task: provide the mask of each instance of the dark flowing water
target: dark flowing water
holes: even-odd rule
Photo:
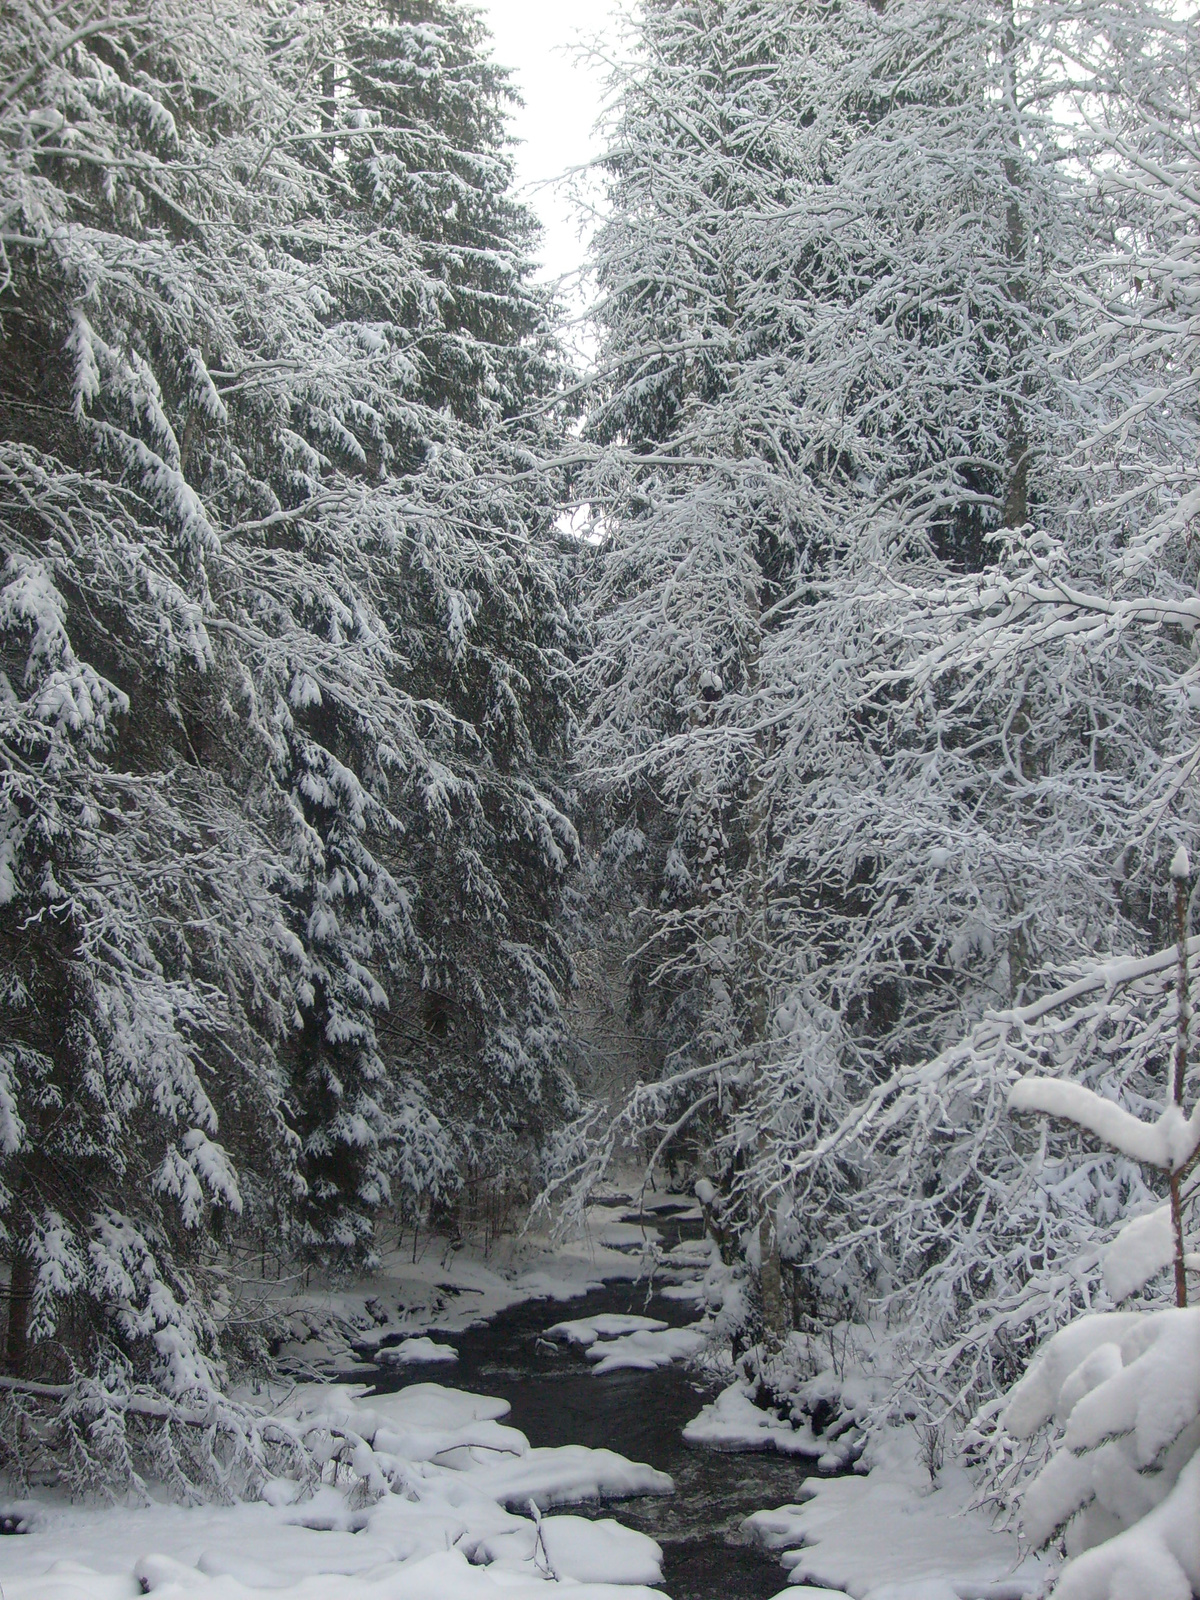
[[[532,1301],[501,1314],[486,1325],[460,1334],[437,1333],[437,1339],[455,1344],[460,1356],[456,1368],[380,1369],[379,1390],[393,1391],[414,1382],[431,1381],[507,1399],[513,1407],[507,1421],[525,1433],[533,1446],[583,1445],[608,1448],[669,1473],[677,1486],[673,1496],[651,1496],[559,1509],[612,1517],[655,1538],[664,1549],[664,1588],[673,1600],[768,1600],[785,1589],[786,1574],[778,1562],[743,1541],[738,1525],[749,1512],[793,1501],[809,1469],[804,1461],[766,1453],[733,1454],[688,1448],[680,1430],[716,1392],[676,1365],[651,1371],[621,1370],[596,1378],[580,1349],[544,1340],[544,1330],[556,1322],[610,1311],[655,1317],[675,1327],[696,1320],[695,1305],[647,1293],[647,1285],[615,1282],[569,1302]],[[668,1245],[691,1228],[668,1228],[654,1218]]]

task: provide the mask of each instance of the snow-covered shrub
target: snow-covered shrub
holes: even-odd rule
[[[81,1376],[71,1385],[24,1384],[14,1389],[0,1415],[0,1469],[19,1490],[57,1479],[75,1496],[146,1503],[163,1492],[182,1504],[257,1498],[274,1478],[290,1479],[301,1494],[319,1485],[324,1465],[337,1452],[318,1440],[249,1406],[228,1401],[212,1390],[178,1401],[134,1381],[127,1365],[116,1363],[93,1376]]]
[[[1200,1309],[1095,1314],[1077,1320],[1054,1336],[1041,1350],[1009,1399],[1003,1422],[1016,1440],[1028,1440],[1050,1424],[1054,1430],[1054,1453],[1021,1493],[1023,1530],[1039,1546],[1062,1535],[1069,1561],[1054,1587],[1055,1600],[1190,1600],[1200,1587]]]
[[[1178,935],[1175,966],[1175,1040],[1166,1071],[1161,1110],[1153,1121],[1144,1120],[1103,1094],[1069,1078],[1022,1075],[1009,1092],[1009,1105],[1014,1111],[1039,1112],[1077,1126],[1128,1161],[1165,1174],[1170,1198],[1163,1205],[1130,1221],[1104,1254],[1104,1265],[1109,1291],[1118,1302],[1144,1286],[1165,1267],[1172,1266],[1177,1306],[1187,1307],[1187,1273],[1200,1267],[1200,1258],[1190,1249],[1190,1204],[1195,1198],[1196,1185],[1187,1183],[1194,1173],[1200,1138],[1200,1102],[1188,1116],[1184,1100],[1188,1085],[1190,1029],[1193,1013],[1190,992],[1191,942],[1186,934],[1190,860],[1184,847],[1177,848],[1170,867],[1175,892]]]

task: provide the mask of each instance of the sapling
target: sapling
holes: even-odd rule
[[[1187,944],[1187,917],[1189,893],[1190,863],[1186,849],[1181,843],[1171,861],[1170,874],[1174,885],[1177,950],[1177,1009],[1176,1038],[1172,1076],[1172,1103],[1182,1113],[1188,1049],[1188,1031],[1192,1015]],[[1169,1176],[1176,1302],[1181,1309],[1187,1306],[1186,1264],[1182,1210],[1181,1185],[1185,1171],[1189,1171],[1194,1163],[1194,1152],[1185,1169],[1174,1169]]]
[[[1174,1050],[1167,1068],[1162,1115],[1153,1123],[1146,1122],[1085,1085],[1034,1075],[1025,1075],[1012,1086],[1008,1101],[1011,1111],[1043,1112],[1093,1134],[1112,1150],[1140,1164],[1165,1171],[1169,1177],[1171,1246],[1170,1263],[1173,1267],[1176,1305],[1187,1307],[1187,1269],[1196,1262],[1186,1254],[1183,1218],[1185,1180],[1195,1167],[1200,1135],[1200,1105],[1187,1117],[1183,1109],[1191,1007],[1187,915],[1191,871],[1188,851],[1180,844],[1170,863],[1176,930],[1176,1021]],[[1162,1265],[1144,1225],[1147,1219],[1137,1218],[1128,1228],[1137,1231],[1138,1251],[1144,1271],[1131,1278],[1121,1273],[1121,1288],[1127,1293],[1140,1286]]]

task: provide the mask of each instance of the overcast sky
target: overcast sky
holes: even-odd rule
[[[603,94],[603,67],[577,62],[574,55],[581,40],[611,40],[615,34],[610,0],[477,0],[496,40],[496,60],[512,69],[526,105],[514,120],[514,132],[522,142],[516,152],[518,179],[545,226],[543,253],[546,277],[557,278],[577,272],[585,249],[578,237],[578,224],[565,197],[548,184],[569,168],[584,164],[598,152],[591,130],[600,112]]]

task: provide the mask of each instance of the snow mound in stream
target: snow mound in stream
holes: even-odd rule
[[[637,1332],[650,1332],[667,1329],[667,1323],[661,1320],[642,1316],[616,1313],[603,1313],[592,1317],[558,1322],[546,1330],[545,1337],[566,1341],[586,1347],[601,1339],[609,1339]]]
[[[693,1357],[705,1346],[707,1322],[687,1328],[671,1328],[663,1321],[642,1316],[606,1313],[591,1317],[557,1323],[546,1330],[546,1337],[567,1341],[585,1348],[587,1360],[597,1363],[593,1371],[597,1376],[621,1369],[649,1370]]]
[[[452,1363],[458,1360],[457,1350],[451,1345],[436,1342],[427,1337],[413,1337],[403,1340],[399,1344],[380,1348],[375,1359],[379,1364],[398,1365],[444,1363]]]
[[[355,1472],[380,1495],[373,1504],[357,1505],[330,1481],[304,1499],[297,1484],[277,1478],[267,1485],[261,1503],[224,1506],[81,1509],[45,1497],[20,1509],[30,1533],[4,1542],[3,1600],[135,1600],[142,1593],[164,1600],[250,1600],[266,1591],[298,1600],[544,1600],[548,1586],[567,1585],[572,1600],[653,1600],[647,1584],[661,1582],[661,1551],[652,1539],[609,1520],[533,1514],[533,1507],[673,1491],[669,1476],[607,1449],[531,1447],[525,1435],[502,1421],[510,1409],[505,1401],[420,1382],[394,1394],[369,1394],[363,1385],[307,1385],[295,1390],[277,1414],[302,1428],[315,1448],[323,1434],[339,1449],[353,1447]]]

